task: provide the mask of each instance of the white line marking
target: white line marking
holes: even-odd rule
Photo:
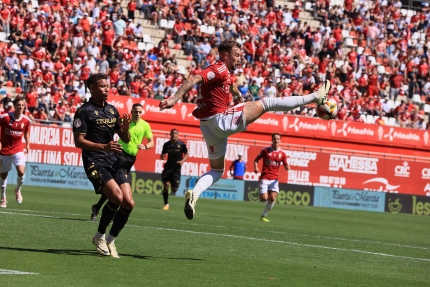
[[[25,272],[14,270],[0,269],[0,275],[36,275],[39,273]]]
[[[425,261],[430,262],[430,259],[402,256],[383,253],[373,252],[362,250],[352,249],[348,249],[332,247],[317,245],[308,244],[293,242],[279,240],[275,240],[259,238],[249,237],[237,235],[225,234],[221,234],[215,233],[184,230],[168,228],[156,227],[143,226],[135,225],[128,225],[126,226],[134,227],[152,229],[165,230],[169,231],[189,233],[196,234],[211,235],[225,237],[237,238],[250,240],[270,242],[287,244],[299,246],[303,246],[317,248],[333,250],[353,252],[360,253],[390,257],[407,259]],[[18,215],[39,217],[50,218],[60,218],[62,217],[48,216],[44,215],[30,214],[10,212],[0,211],[0,213],[7,214],[13,214]],[[331,237],[313,236],[309,237],[316,237],[329,238]],[[343,240],[351,240],[349,239],[340,239]],[[307,236],[306,234],[302,236]]]
[[[255,231],[262,232],[266,232],[278,234],[282,234],[295,236],[306,237],[320,238],[334,240],[346,241],[357,242],[375,244],[382,244],[395,246],[409,248],[425,250],[429,250],[430,248],[414,246],[404,245],[392,243],[381,242],[375,241],[371,241],[355,239],[339,238],[322,236],[299,234],[285,232],[271,231],[266,231],[262,230],[254,229]]]
[[[250,240],[278,243],[279,243],[316,248],[334,250],[352,252],[360,253],[390,257],[406,259],[417,260],[430,262],[430,259],[424,258],[419,258],[395,255],[383,253],[366,251],[362,250],[352,249],[348,249],[332,247],[318,245],[299,243],[279,240],[275,240],[259,238],[249,237],[237,235],[223,234],[204,232],[193,231],[168,228],[154,227],[141,226],[133,225],[128,225],[126,226],[151,229],[168,230],[166,231],[182,232],[187,233],[208,235],[215,236],[235,238]]]
[[[15,209],[7,208],[7,210],[18,211],[26,212],[43,213],[41,212],[46,213],[56,214],[69,215],[78,216],[82,216],[82,214],[69,213],[55,212],[44,211],[30,210]]]

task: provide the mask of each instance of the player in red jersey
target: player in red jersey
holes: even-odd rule
[[[23,99],[17,97],[13,102],[15,108],[14,112],[7,113],[0,116],[1,139],[0,140],[0,175],[1,195],[0,208],[6,208],[6,189],[8,172],[12,169],[12,164],[15,165],[17,172],[17,185],[15,188],[16,200],[19,204],[22,203],[21,187],[24,181],[25,165],[25,154],[30,151],[29,131],[30,119],[23,115],[25,108],[25,103]],[[23,149],[22,138],[24,137],[27,146]]]
[[[285,152],[280,148],[281,139],[281,135],[275,132],[272,136],[272,145],[269,147],[263,149],[258,156],[254,159],[254,167],[255,173],[259,173],[258,162],[261,159],[263,159],[263,168],[261,173],[260,180],[259,197],[261,201],[266,202],[265,208],[259,220],[266,222],[270,222],[266,217],[268,213],[273,207],[278,193],[279,193],[278,174],[279,167],[281,163],[282,163],[287,171],[291,169],[287,163],[287,156]]]
[[[325,81],[317,92],[303,96],[280,98],[267,97],[258,101],[244,102],[238,89],[231,81],[232,74],[236,68],[241,68],[241,44],[233,40],[225,40],[218,46],[219,60],[196,75],[192,75],[183,83],[174,96],[161,101],[159,106],[161,110],[172,108],[185,95],[195,86],[199,85],[196,109],[193,112],[194,117],[200,120],[200,128],[207,145],[211,170],[200,177],[193,190],[187,191],[185,195],[186,201],[184,211],[187,219],[193,219],[195,212],[195,204],[200,194],[220,179],[224,173],[225,163],[224,159],[227,146],[227,138],[231,135],[246,130],[246,127],[266,112],[273,111],[287,111],[311,103],[321,104],[326,102],[327,94],[330,89],[330,81]],[[229,106],[231,94],[238,104],[231,108]]]

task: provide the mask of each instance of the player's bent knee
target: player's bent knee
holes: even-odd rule
[[[135,204],[134,200],[131,198],[125,200],[121,203],[121,207],[122,207],[128,210],[132,210],[134,208]]]

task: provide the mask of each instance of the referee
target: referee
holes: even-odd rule
[[[124,143],[121,139],[118,141],[122,147],[122,152],[117,154],[117,160],[114,165],[114,168],[118,169],[122,169],[127,176],[136,161],[136,156],[139,150],[145,150],[153,148],[154,144],[152,132],[149,123],[142,119],[141,118],[143,111],[143,106],[139,103],[137,103],[132,106],[131,116],[132,114],[132,120],[129,127],[130,141],[129,143]],[[99,211],[107,199],[103,194],[97,204],[93,205],[92,208],[91,220],[95,221],[97,217]],[[146,145],[142,144],[142,141],[144,137],[148,140]]]

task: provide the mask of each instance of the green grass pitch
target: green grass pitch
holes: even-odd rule
[[[23,186],[23,203],[19,205],[14,201],[13,186],[8,189],[8,208],[0,210],[0,286],[221,286],[415,286],[430,286],[430,217],[411,215],[352,211],[298,206],[276,205],[269,215],[270,223],[259,222],[259,217],[264,207],[263,203],[221,201],[200,199],[197,204],[196,217],[191,222],[183,215],[183,197],[170,197],[171,210],[162,211],[162,196],[135,194],[136,206],[126,226],[116,241],[120,259],[98,256],[92,243],[92,238],[99,224],[90,221],[90,206],[99,199],[93,192]]]

